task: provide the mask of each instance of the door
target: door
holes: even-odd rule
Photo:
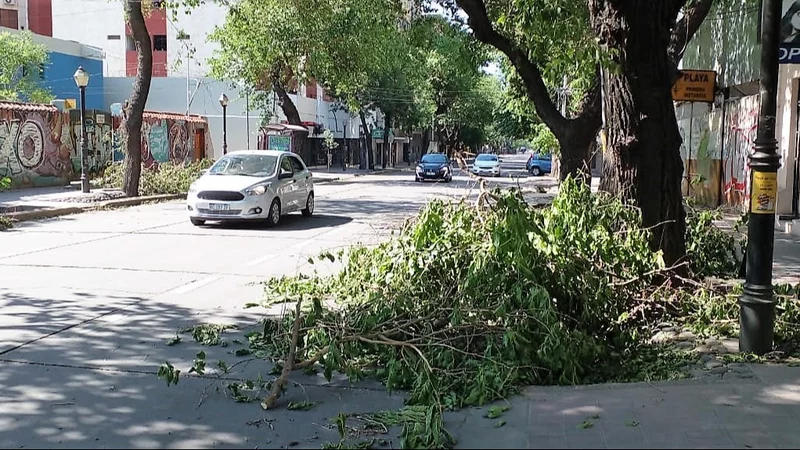
[[[198,161],[205,158],[205,151],[206,147],[205,142],[205,130],[201,128],[196,128],[194,131],[195,136],[194,143],[194,161]]]
[[[550,154],[544,154],[546,155],[541,155],[539,163],[540,163],[541,170],[546,173],[550,173],[552,169],[552,155]]]
[[[311,176],[310,172],[300,159],[295,156],[289,157],[293,167],[297,198],[298,205],[301,209],[305,207],[305,204],[308,193],[312,190],[311,185]]]
[[[296,210],[297,206],[296,181],[294,178],[294,172],[293,165],[290,159],[290,155],[281,156],[278,174],[288,172],[293,175],[291,177],[277,180],[278,185],[276,190],[280,199],[283,212],[290,212]]]

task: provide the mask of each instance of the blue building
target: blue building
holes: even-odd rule
[[[66,108],[80,108],[80,94],[73,78],[74,73],[80,65],[90,74],[90,80],[86,90],[86,109],[108,110],[109,106],[104,104],[104,89],[103,66],[104,52],[99,48],[72,41],[70,41],[34,34],[32,36],[34,41],[47,47],[49,56],[49,60],[45,65],[41,74],[43,87],[47,87],[57,99],[66,100]],[[0,31],[12,33],[20,33],[16,30],[0,27]]]

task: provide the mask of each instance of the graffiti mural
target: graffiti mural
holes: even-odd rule
[[[13,187],[42,186],[63,185],[70,181],[74,173],[70,160],[73,147],[69,134],[69,116],[54,107],[42,105],[31,105],[16,103],[0,103],[0,176],[7,176],[11,178]]]
[[[758,111],[759,105],[758,96],[754,95],[728,101],[725,106],[726,110],[723,163],[723,195],[726,203],[732,205],[744,205],[747,200],[749,177],[748,155],[751,154],[757,128]]]
[[[145,112],[142,127],[142,160],[145,167],[152,167],[168,161],[184,163],[194,160],[196,156],[205,157],[208,153],[205,143],[210,142],[208,135],[208,127],[205,119],[197,116],[188,116],[178,114]],[[198,144],[194,137],[199,133],[204,136]],[[197,145],[204,147],[198,149]]]

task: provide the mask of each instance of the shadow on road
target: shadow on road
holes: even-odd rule
[[[304,217],[299,214],[291,214],[282,217],[277,226],[267,226],[263,222],[249,221],[228,221],[222,222],[208,221],[204,227],[209,228],[217,228],[243,230],[261,230],[273,232],[286,232],[326,228],[335,227],[347,224],[353,220],[350,216],[317,214],[309,218]]]

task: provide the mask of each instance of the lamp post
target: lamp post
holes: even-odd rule
[[[781,0],[764,0],[762,22],[760,80],[760,110],[757,133],[753,153],[749,156],[750,174],[750,202],[748,224],[748,243],[746,253],[746,280],[740,299],[740,330],[739,347],[741,352],[750,352],[761,355],[772,351],[775,313],[772,282],[772,270],[774,246],[774,230],[777,194],[777,171],[780,166],[780,156],[777,152],[778,145],[775,135],[775,124],[777,96],[780,25],[782,6]]]
[[[87,138],[85,119],[85,89],[88,84],[90,76],[80,65],[73,76],[74,80],[80,91],[80,107],[81,129],[81,187],[83,193],[89,193],[90,189],[89,180],[87,174],[88,161]]]
[[[227,154],[227,127],[226,110],[228,103],[228,98],[225,93],[222,93],[219,99],[219,102],[222,107],[223,111],[223,155]]]

